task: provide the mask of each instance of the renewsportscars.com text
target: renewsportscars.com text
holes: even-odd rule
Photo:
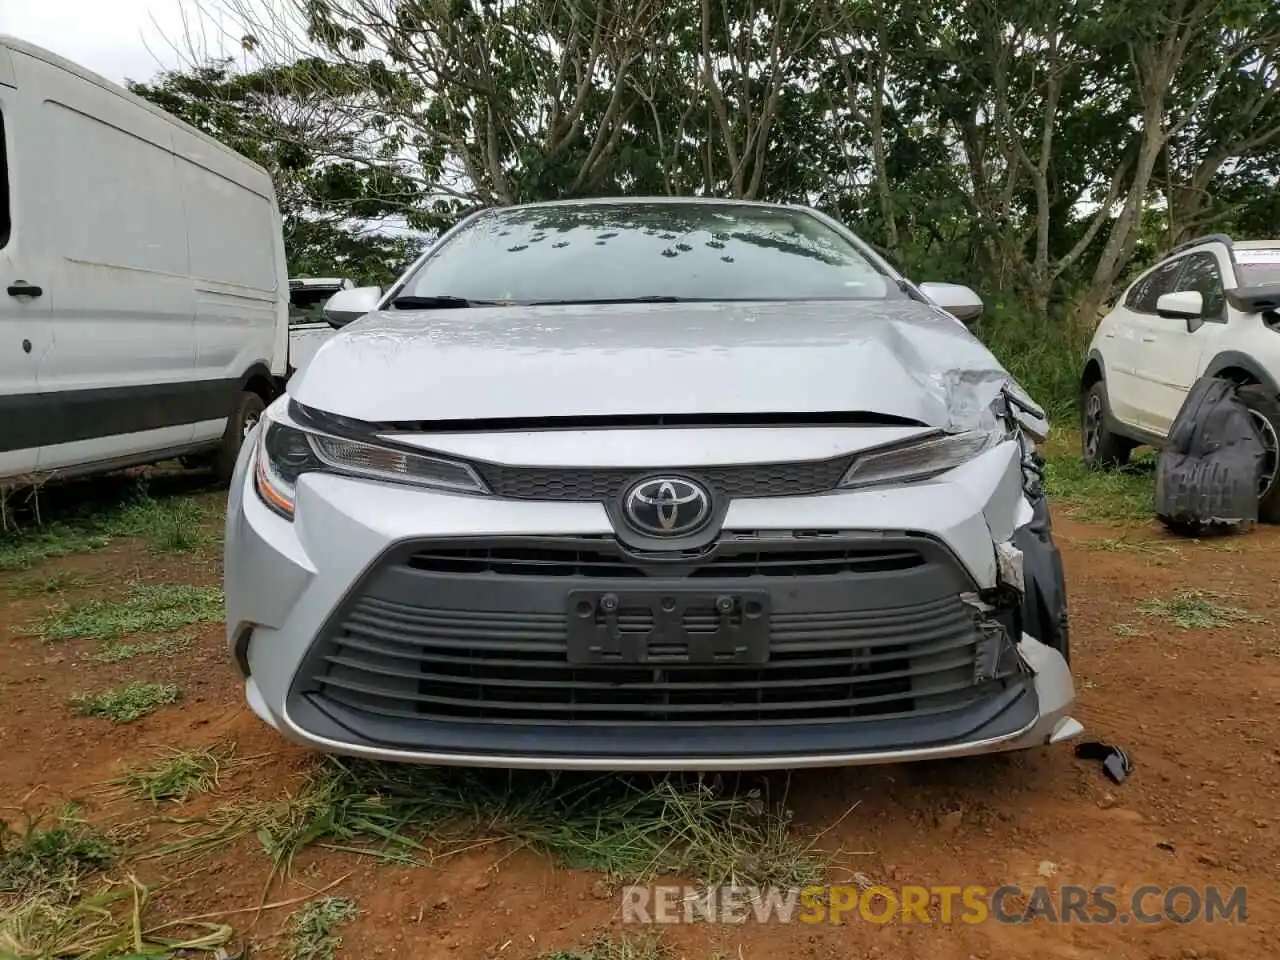
[[[622,920],[627,923],[784,923],[965,923],[1129,924],[1247,922],[1246,888],[1142,885],[1125,894],[1111,886],[1020,887],[1016,886],[878,886],[830,885],[788,889],[730,886],[703,888],[680,886],[630,886],[622,889]]]

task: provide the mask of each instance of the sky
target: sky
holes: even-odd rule
[[[199,34],[205,47],[221,47],[226,43],[206,13],[203,30],[198,10],[213,7],[198,0],[0,0],[0,33],[12,35],[55,52],[118,83],[127,80],[148,81],[162,69],[179,67],[190,58],[185,37],[189,32]]]

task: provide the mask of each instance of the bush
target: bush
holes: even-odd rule
[[[1091,335],[1077,326],[1058,319],[1034,315],[1024,307],[995,303],[987,312],[974,331],[1037,403],[1043,405],[1052,423],[1064,425],[1077,417],[1079,384]]]

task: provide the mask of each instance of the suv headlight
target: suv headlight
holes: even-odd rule
[[[923,480],[950,470],[973,459],[1009,438],[1008,432],[996,429],[928,436],[898,447],[869,452],[859,455],[840,483],[840,487],[849,488]]]
[[[488,490],[473,469],[466,464],[329,435],[283,423],[264,417],[260,429],[255,471],[255,487],[261,500],[275,512],[291,520],[294,514],[296,482],[303,473],[316,471],[409,484],[451,492],[486,494]]]

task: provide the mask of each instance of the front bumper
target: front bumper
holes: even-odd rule
[[[586,502],[525,502],[457,496],[333,476],[308,474],[299,483],[297,521],[291,524],[264,508],[251,487],[250,454],[242,458],[229,503],[226,566],[229,644],[246,675],[246,697],[257,714],[291,740],[328,752],[379,759],[456,765],[617,770],[734,770],[878,763],[987,753],[1042,745],[1078,734],[1070,670],[1060,653],[1021,633],[995,597],[1008,594],[995,547],[1029,519],[1011,443],[927,484],[808,497],[734,500],[724,520],[722,567],[634,574],[600,556],[582,557],[584,545],[613,551],[612,527],[603,505]],[[570,665],[564,654],[564,598],[572,587],[622,589],[694,582],[712,592],[767,585],[774,621],[770,660],[754,666],[682,669]],[[764,572],[769,557],[831,558],[842,551],[843,566]],[[550,555],[529,553],[558,545],[560,568],[547,570]],[[570,546],[577,568],[564,566]]]

